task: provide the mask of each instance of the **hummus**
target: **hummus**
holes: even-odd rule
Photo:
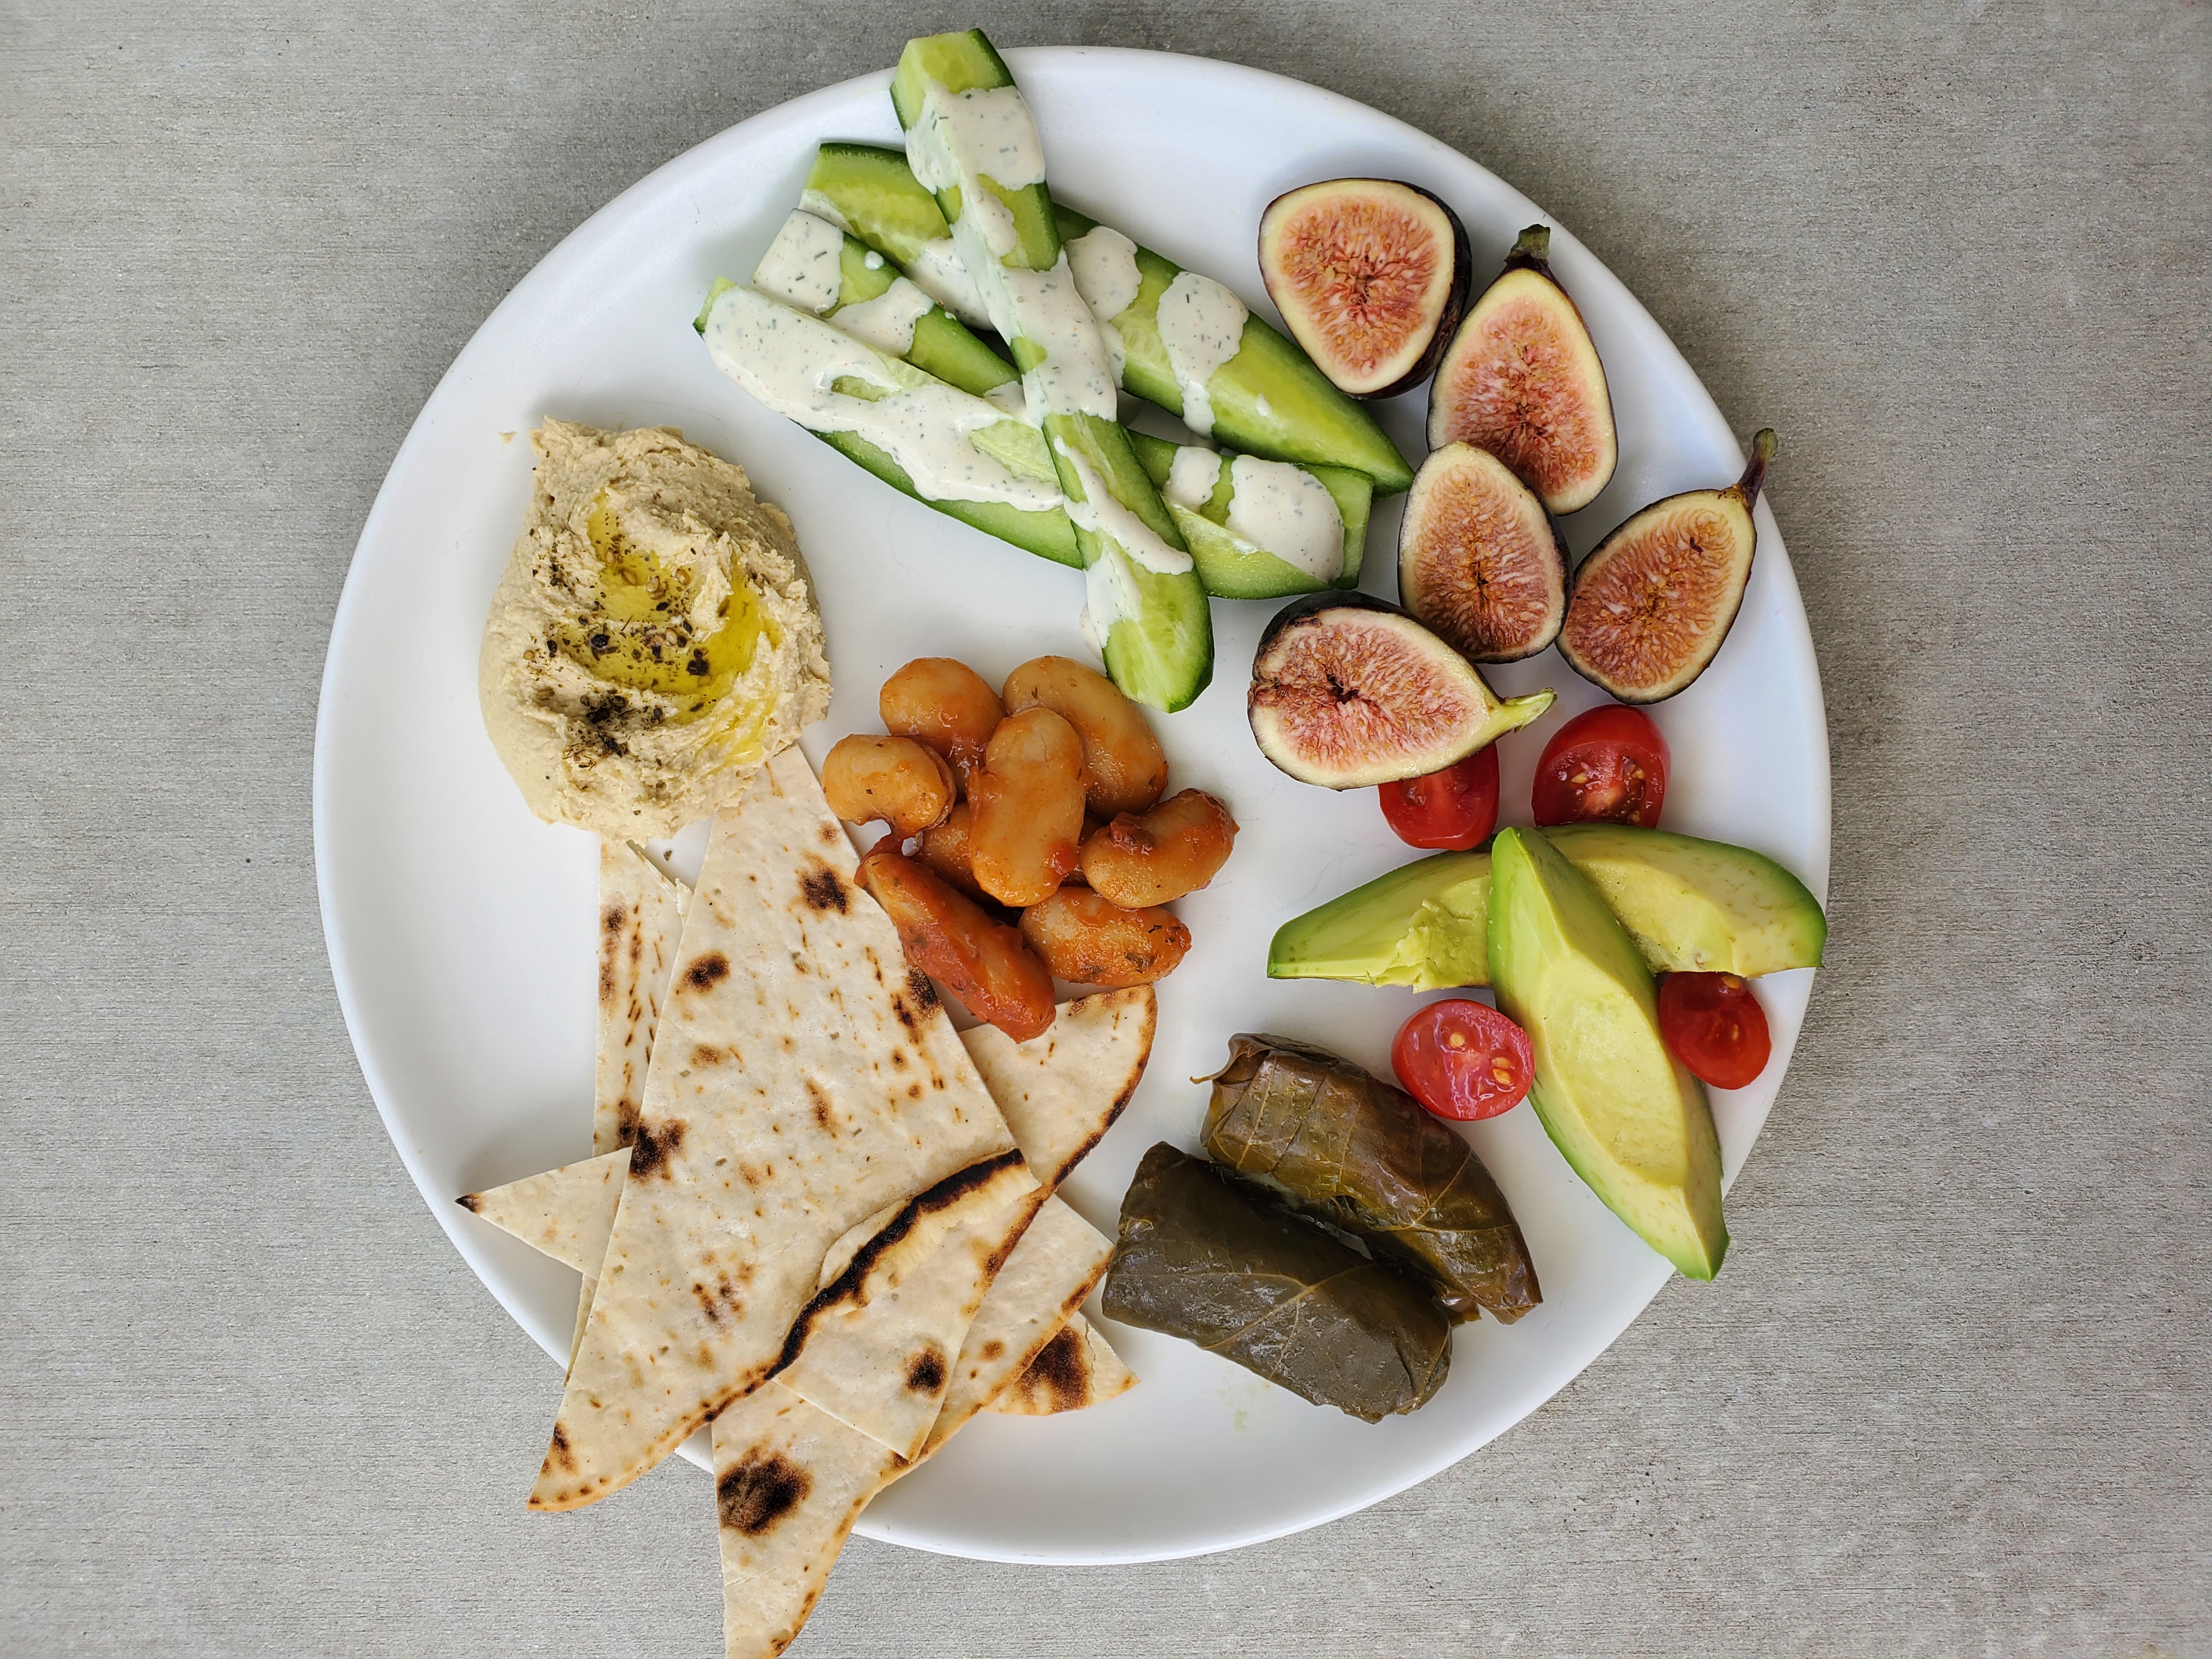
[[[526,524],[492,603],[480,661],[480,695],[488,734],[537,816],[618,839],[664,836],[708,815],[829,708],[830,678],[821,621],[788,518],[754,496],[744,471],[661,428],[611,433],[550,419],[532,438],[541,459]]]

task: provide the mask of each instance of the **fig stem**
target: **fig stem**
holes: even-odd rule
[[[1753,436],[1752,459],[1735,489],[1743,499],[1747,509],[1755,504],[1762,488],[1765,476],[1776,449],[1777,438],[1773,428],[1762,428]]]
[[[1538,224],[1528,227],[1521,234],[1506,259],[1506,269],[1532,267],[1547,273],[1548,245],[1551,231],[1548,226]]]

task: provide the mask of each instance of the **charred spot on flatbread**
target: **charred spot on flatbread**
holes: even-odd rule
[[[719,1522],[749,1537],[760,1537],[774,1528],[803,1502],[813,1486],[810,1474],[779,1452],[755,1449],[748,1451],[717,1483]]]
[[[805,1082],[814,1122],[825,1133],[834,1134],[836,1129],[833,1105],[828,1092],[817,1080],[809,1076]]]
[[[905,1370],[905,1382],[908,1389],[919,1394],[933,1395],[942,1391],[947,1380],[947,1370],[945,1355],[933,1345],[927,1345],[908,1358]]]
[[[649,1179],[665,1173],[670,1156],[681,1146],[687,1127],[682,1119],[641,1121],[636,1126],[628,1173],[632,1180]]]
[[[769,1375],[781,1373],[797,1362],[815,1323],[840,1305],[860,1298],[869,1276],[882,1256],[912,1232],[920,1217],[955,1205],[965,1195],[990,1183],[1009,1167],[1024,1163],[1019,1149],[1011,1149],[963,1168],[910,1200],[897,1214],[857,1249],[838,1277],[820,1288],[791,1327],[778,1360]]]
[[[707,991],[728,976],[731,970],[727,957],[720,951],[712,951],[703,954],[692,962],[684,973],[684,981],[694,990]]]
[[[565,1433],[557,1423],[552,1434],[547,1462],[550,1463],[556,1462],[564,1469],[573,1472],[577,1466]]]
[[[800,884],[802,895],[809,907],[817,911],[834,911],[842,915],[847,913],[849,902],[845,882],[836,871],[825,864],[819,864],[802,877]]]
[[[481,1201],[478,1195],[474,1193],[459,1196],[456,1200],[459,1205],[472,1212],[477,1212],[481,1207]]]
[[[1071,1324],[1062,1326],[1032,1362],[1024,1379],[1030,1386],[1048,1391],[1056,1411],[1080,1410],[1087,1402],[1089,1378],[1081,1334]]]
[[[919,1007],[925,1014],[939,1007],[939,998],[933,981],[919,969],[909,968],[907,975],[907,987]]]
[[[690,1054],[690,1065],[696,1068],[712,1067],[734,1057],[727,1050],[715,1045],[704,1043],[695,1043]]]

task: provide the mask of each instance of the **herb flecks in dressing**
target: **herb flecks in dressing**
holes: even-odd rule
[[[835,313],[835,325],[890,355],[904,358],[912,349],[915,325],[935,302],[914,283],[901,276],[884,293],[874,299],[843,307]]]
[[[960,319],[974,326],[989,326],[989,317],[981,290],[969,272],[952,239],[945,236],[923,245],[906,264],[907,276],[931,298]]]
[[[1060,504],[1057,483],[1015,472],[971,441],[971,435],[1012,425],[1003,410],[894,362],[836,326],[750,289],[732,288],[720,294],[708,313],[703,336],[714,363],[759,402],[815,432],[852,432],[879,447],[904,471],[925,499],[998,501],[1027,511],[1047,511]]]
[[[1213,416],[1206,386],[1215,373],[1238,354],[1248,310],[1224,284],[1188,270],[1179,273],[1160,298],[1158,311],[1158,331],[1183,400],[1182,416],[1185,424],[1201,436],[1211,434]]]
[[[1136,246],[1128,237],[1109,227],[1098,226],[1065,246],[1078,289],[1100,328],[1117,386],[1122,378],[1125,353],[1123,342],[1113,322],[1135,302],[1142,284],[1135,257]]]
[[[808,313],[818,314],[835,309],[842,288],[841,260],[845,234],[836,225],[805,210],[790,213],[754,271],[753,285],[761,291]]]
[[[1228,507],[1227,528],[1234,534],[1319,580],[1334,580],[1342,571],[1345,554],[1343,519],[1334,496],[1318,478],[1293,465],[1239,455],[1231,461],[1230,470],[1233,492]]]
[[[1192,511],[1203,510],[1218,484],[1221,458],[1217,453],[1195,446],[1180,447],[1171,464],[1169,477],[1161,492],[1168,502]]]

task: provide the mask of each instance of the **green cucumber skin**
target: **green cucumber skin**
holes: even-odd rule
[[[1217,597],[1238,599],[1276,599],[1313,592],[1328,585],[1342,590],[1357,587],[1373,491],[1373,480],[1354,469],[1304,464],[1303,467],[1331,490],[1345,526],[1344,569],[1333,584],[1316,584],[1282,560],[1268,557],[1267,566],[1255,569],[1253,560],[1207,540],[1185,522],[1184,543],[1197,562],[1208,592]],[[1182,444],[1133,431],[1130,441],[1156,486],[1164,488]],[[1188,514],[1225,532],[1228,507],[1233,493],[1225,469],[1212,496],[1197,513],[1170,507],[1182,523]]]
[[[917,321],[907,362],[964,392],[980,397],[1020,379],[1015,370],[957,319],[939,307],[934,307]]]
[[[917,320],[905,362],[960,390],[980,397],[1018,378],[1017,372],[963,324],[941,307],[934,305]],[[881,297],[901,276],[896,265],[848,232],[840,257],[841,285],[836,311]],[[872,269],[866,262],[872,257],[878,261]]]
[[[1196,568],[1171,576],[1147,571],[1128,560],[1143,610],[1112,628],[1103,652],[1109,675],[1127,696],[1169,713],[1189,706],[1210,683],[1213,656],[1209,601]],[[1071,454],[1081,455],[1099,484],[1170,548],[1182,550],[1181,532],[1131,447],[1127,431],[1110,419],[1063,411],[1041,410],[1042,424],[1064,493],[1082,493]],[[1013,77],[981,30],[911,39],[902,52],[890,91],[901,127],[910,131],[921,115],[931,82],[953,92],[1014,86]],[[1003,191],[987,177],[981,181],[1012,210],[1017,228],[1016,246],[1001,263],[1042,270],[1060,264],[1062,252],[1048,190],[1042,183]],[[1104,550],[1097,534],[1078,527],[1074,537],[1086,569]],[[938,196],[949,229],[962,210],[957,189]],[[1030,342],[1010,340],[1017,367],[1030,368]]]
[[[1397,494],[1410,487],[1413,471],[1365,409],[1335,389],[1293,343],[1257,317],[1248,321],[1240,351],[1212,382],[1215,436],[1226,447],[1268,459],[1350,468],[1367,474],[1379,494]],[[806,185],[834,203],[858,238],[897,264],[911,262],[924,246],[951,234],[943,212],[934,198],[915,179],[903,152],[879,146],[840,142],[820,146]],[[1145,325],[1121,329],[1127,357],[1123,388],[1180,416],[1182,401],[1152,323],[1158,301],[1182,268],[1140,246],[1137,255],[1142,286],[1135,306]],[[1085,234],[1097,222],[1060,204],[1054,204],[1055,228],[1061,240]],[[1261,417],[1257,404],[1264,396],[1272,413]]]
[[[918,493],[908,474],[881,450],[855,434],[817,432],[815,435],[879,479],[930,507],[1036,556],[1076,569],[1084,568],[1073,526],[1063,511],[1029,512],[998,502],[930,500]]]
[[[921,114],[930,83],[935,82],[952,93],[1013,87],[1015,82],[1008,68],[980,28],[910,40],[902,51],[891,87],[892,101],[902,130],[910,130]],[[1016,247],[1007,258],[1030,270],[1049,270],[1060,256],[1060,242],[1049,194],[1042,182],[1006,191],[987,179],[986,183],[1012,213],[1017,227]],[[939,204],[948,225],[960,216],[959,190],[954,186],[939,194]]]
[[[1351,468],[1368,475],[1380,495],[1400,493],[1410,487],[1413,471],[1367,410],[1334,387],[1295,343],[1255,315],[1248,317],[1238,354],[1215,374],[1207,388],[1213,411],[1212,436],[1229,448],[1272,459]],[[1183,399],[1156,326],[1158,301],[1183,268],[1139,245],[1135,256],[1140,279],[1138,298],[1113,322],[1124,348],[1123,389],[1181,416]],[[1076,240],[1097,222],[1063,205],[1054,204],[1061,240]],[[1259,413],[1262,399],[1271,412]]]
[[[876,145],[849,143],[826,143],[819,146],[805,188],[829,199],[853,228],[851,234],[902,267],[912,262],[929,243],[949,238],[950,230],[935,198],[917,182],[902,151]]]

